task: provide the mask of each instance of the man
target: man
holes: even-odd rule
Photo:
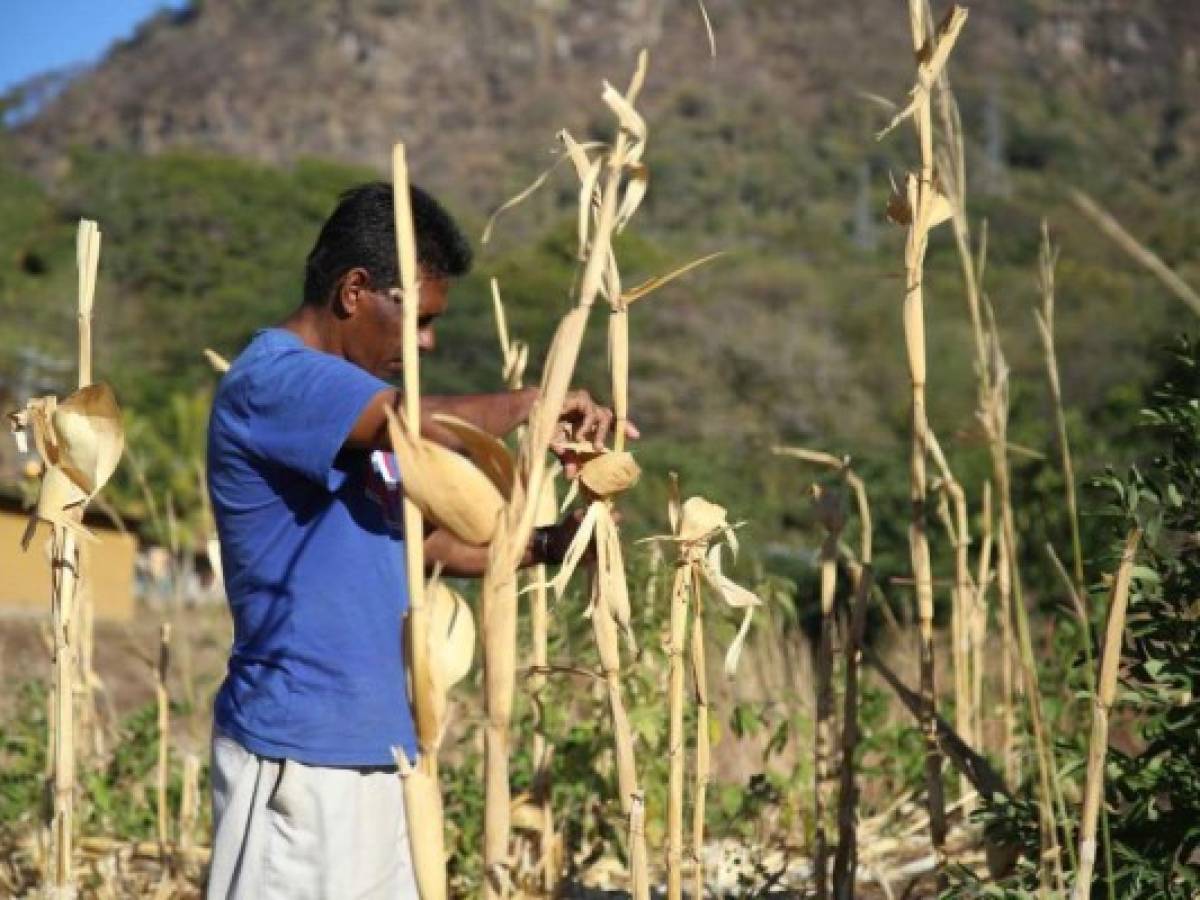
[[[211,413],[208,450],[209,482],[235,631],[227,675],[215,701],[213,759],[214,841],[208,888],[209,900],[324,900],[417,897],[408,852],[401,788],[393,762],[394,745],[415,757],[416,742],[406,695],[400,631],[407,598],[398,498],[384,410],[399,403],[398,392],[384,379],[401,373],[401,326],[392,188],[377,182],[348,191],[327,220],[307,260],[303,303],[278,327],[258,332],[221,381]],[[420,271],[419,344],[422,352],[434,349],[436,320],[446,311],[450,280],[468,271],[470,248],[449,215],[426,192],[412,188],[412,205]],[[537,389],[495,394],[422,398],[423,432],[452,446],[452,437],[429,419],[435,412],[450,412],[498,436],[525,421],[537,397]],[[426,561],[453,575],[482,575],[487,553],[435,528],[424,536]],[[561,413],[578,438],[604,443],[613,415],[577,390]],[[524,563],[558,562],[575,529],[573,520],[536,533]]]

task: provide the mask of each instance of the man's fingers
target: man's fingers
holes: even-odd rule
[[[596,432],[599,426],[600,416],[600,409],[594,403],[589,405],[584,411],[583,416],[577,435],[578,440],[594,440],[593,436]]]
[[[593,443],[597,450],[603,449],[605,445],[612,423],[614,415],[610,409],[602,407],[597,407],[597,422],[596,429],[593,439]]]
[[[637,440],[641,436],[640,431],[632,422],[627,420],[624,424],[624,429],[626,437]]]

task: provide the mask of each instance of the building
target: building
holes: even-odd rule
[[[19,496],[0,492],[0,614],[48,614],[50,604],[51,570],[47,544],[50,537],[50,526],[40,523],[27,549],[23,551],[21,545],[29,520],[29,514]],[[98,540],[86,547],[96,620],[129,621],[135,616],[135,569],[138,547],[136,535],[120,529],[103,515],[91,510],[86,516],[85,525]]]

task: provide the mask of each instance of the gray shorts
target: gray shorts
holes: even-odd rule
[[[418,900],[408,842],[401,781],[395,770],[321,767],[257,756],[224,734],[214,733],[212,752],[213,846],[207,891],[207,900]]]

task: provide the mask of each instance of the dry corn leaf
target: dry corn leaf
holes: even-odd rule
[[[565,130],[558,134],[566,148],[566,152],[557,156],[553,163],[539,174],[532,183],[505,202],[492,213],[487,222],[481,237],[481,243],[488,244],[497,221],[502,214],[522,203],[540,189],[565,159],[570,159],[579,173],[580,157],[586,160],[586,150],[602,146],[596,142],[581,144],[576,143]]]
[[[724,660],[723,669],[726,676],[731,677],[735,675],[746,640],[752,623],[753,607],[748,607],[737,634],[727,650]]]
[[[210,348],[206,348],[203,352],[206,359],[212,368],[219,374],[223,374],[229,370],[230,364],[227,359],[220,354]]]
[[[763,602],[752,592],[729,579],[721,570],[721,548],[719,544],[710,549],[701,567],[701,572],[708,583],[721,597],[727,605],[733,608],[742,608],[746,610],[742,623],[734,640],[726,652],[723,669],[728,676],[734,675],[749,632],[754,608]]]
[[[627,165],[638,164],[647,136],[647,131],[644,119],[627,98],[605,80],[601,99],[617,116],[620,127],[630,135],[631,145],[627,151],[625,161]],[[631,88],[630,94],[635,94]]]
[[[22,547],[26,549],[34,534],[36,521],[41,520],[61,528],[66,528],[90,542],[97,542],[97,538],[81,524],[79,512],[88,500],[87,494],[62,470],[55,466],[47,466],[43,475],[34,516],[22,539]]]
[[[59,467],[91,498],[104,486],[115,471],[123,451],[124,437],[120,410],[111,388],[104,384],[92,384],[77,391],[56,406],[51,415],[53,430],[57,439]]]
[[[727,524],[727,513],[724,508],[698,496],[693,496],[683,503],[678,534],[680,540],[690,542],[708,540],[715,532],[726,529]]]
[[[496,222],[503,213],[523,202],[540,188],[550,177],[563,160],[568,157],[560,155],[551,165],[540,173],[531,184],[503,203],[492,213],[487,222],[481,236],[481,243],[485,245],[489,242]]]
[[[910,92],[908,104],[875,136],[877,140],[881,139],[912,115],[922,104],[940,75],[967,17],[967,9],[953,4],[940,24],[932,46],[926,44],[919,53],[918,80]]]
[[[953,217],[955,213],[955,208],[951,200],[943,193],[935,187],[929,206],[927,228],[931,229]]]
[[[559,600],[563,596],[567,583],[582,559],[590,543],[599,518],[606,505],[598,501],[590,504],[567,550],[557,573],[549,582]]]
[[[510,339],[504,305],[500,295],[498,280],[493,277],[490,281],[498,335],[503,359],[502,374],[505,384],[515,388],[522,382],[528,361],[528,346],[525,342]]]
[[[701,571],[709,585],[714,589],[731,608],[745,608],[760,605],[762,601],[751,591],[737,584],[723,573],[721,565],[721,546],[717,545],[708,549]]]
[[[614,227],[615,233],[621,233],[641,204],[647,192],[649,179],[649,168],[640,162],[628,167],[628,181],[616,217]]]
[[[663,275],[653,277],[623,293],[622,300],[625,304],[629,304],[647,295],[695,269],[725,254],[727,251],[722,250],[707,255],[685,264]]]
[[[563,143],[565,151],[571,160],[575,168],[577,178],[582,181],[591,166],[591,161],[587,154],[586,149],[602,146],[598,143],[582,144],[576,141],[567,130],[563,129],[558,134],[559,140]]]
[[[589,245],[591,223],[600,199],[598,187],[599,176],[602,171],[603,158],[598,158],[592,162],[584,173],[579,190],[578,219],[577,224],[578,238],[577,259],[582,260],[586,259]]]
[[[682,516],[678,474],[672,471],[669,475],[668,492],[668,517],[672,535],[679,536]]]
[[[715,59],[717,54],[715,35],[709,14],[703,0],[697,0],[697,4],[702,17],[705,28],[706,34],[709,44],[711,57]]]
[[[636,639],[631,626],[631,611],[620,539],[619,531],[607,504],[598,503],[601,509],[598,515],[596,527],[596,549],[600,595],[607,611],[622,630],[633,654],[637,652]]]

